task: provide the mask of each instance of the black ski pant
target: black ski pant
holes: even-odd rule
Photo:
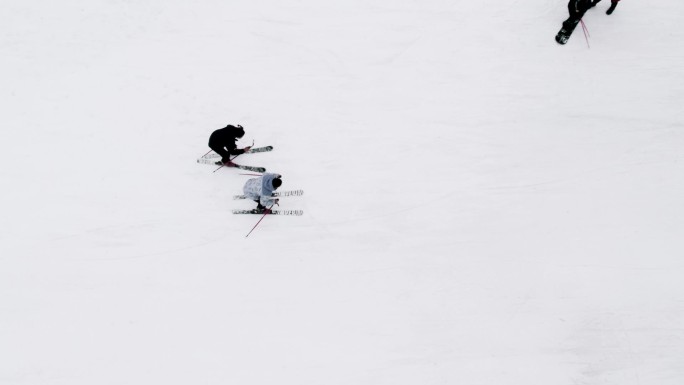
[[[582,18],[588,9],[590,9],[594,4],[592,0],[570,0],[568,4],[569,18],[563,22],[563,28],[567,30],[572,31]]]
[[[230,151],[226,150],[224,146],[215,144],[210,142],[209,145],[210,148],[222,157],[222,162],[226,163],[226,162],[230,161]]]
[[[226,162],[230,161],[231,150],[227,149],[226,142],[220,138],[216,131],[210,136],[208,146],[214,151],[222,157],[222,162]]]

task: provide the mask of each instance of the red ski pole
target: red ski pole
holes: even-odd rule
[[[237,155],[231,159],[230,160],[228,163],[222,163],[222,165],[220,167],[213,171],[213,173],[214,173],[228,164],[231,164],[234,159],[241,155],[242,154],[239,154]]]
[[[260,219],[250,231],[246,236],[246,238],[250,235],[259,224],[265,217],[266,215],[270,213],[271,209],[274,206],[272,206],[265,210],[265,211],[263,215]]]
[[[584,22],[582,21],[584,20],[580,20],[586,41],[589,49],[590,49],[589,38],[590,36],[589,31]]]
[[[214,173],[225,166],[226,165],[225,163],[220,166],[220,167],[213,171],[213,173]],[[237,154],[236,156],[231,159],[230,158],[230,162],[231,162],[239,156],[242,154]],[[254,140],[252,146],[253,147],[254,145]]]

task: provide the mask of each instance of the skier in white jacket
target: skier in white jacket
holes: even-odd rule
[[[253,200],[258,204],[256,209],[259,211],[263,211],[267,208],[269,208],[278,203],[278,199],[272,197],[273,192],[282,185],[281,175],[273,173],[266,173],[260,177],[250,179],[244,184],[243,191],[247,198]]]

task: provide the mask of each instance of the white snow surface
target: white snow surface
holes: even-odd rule
[[[567,15],[566,1],[361,0],[143,1],[113,0],[13,1],[0,1],[0,103],[2,110],[0,144],[0,384],[117,385],[121,384],[396,385],[466,384],[471,385],[684,384],[684,31],[680,26],[684,8],[682,0],[622,1],[612,16],[605,16],[606,0],[586,14],[590,48],[579,26],[565,47],[552,39]],[[283,174],[283,189],[305,189],[305,196],[281,199],[281,209],[304,209],[303,217],[266,217],[247,239],[259,216],[232,216],[231,209],[252,208],[252,202],[231,200],[250,176],[194,162],[207,151],[209,133],[228,124],[242,124],[248,132],[238,145],[275,146],[271,153],[241,155],[236,161]]]

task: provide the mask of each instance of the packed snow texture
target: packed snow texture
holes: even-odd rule
[[[612,16],[606,16],[607,0],[585,14],[588,39],[579,26],[565,47],[553,40],[568,12],[564,0],[486,2],[455,0],[254,0],[250,1],[6,0],[0,3],[0,56],[2,123],[0,138],[0,384],[44,385],[197,384],[313,385],[550,384],[682,385],[684,376],[684,31],[681,27],[682,0],[622,1]],[[250,176],[239,170],[198,164],[211,132],[228,124],[243,124],[247,133],[238,145],[274,145],[274,152],[242,155],[235,162],[283,174],[283,189],[305,189],[304,197],[282,198],[280,208],[304,210],[303,217],[266,217],[248,238],[244,238],[260,216],[233,216],[230,210],[253,208],[252,202],[231,200]]]

